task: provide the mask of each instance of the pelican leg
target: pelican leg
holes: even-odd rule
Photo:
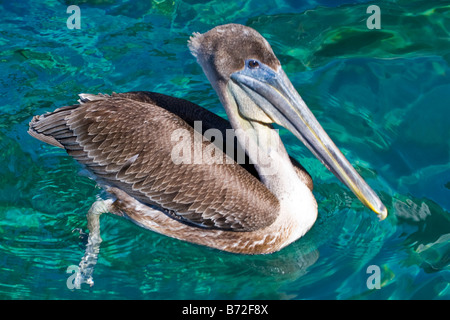
[[[106,213],[110,211],[113,200],[109,199],[107,200],[98,200],[93,203],[86,216],[88,221],[88,230],[89,228],[88,240],[84,255],[79,265],[79,271],[76,276],[74,284],[76,288],[80,288],[82,283],[88,283],[91,287],[95,284],[92,277],[100,249],[100,245],[102,241],[100,233],[100,221],[99,219],[101,214]]]

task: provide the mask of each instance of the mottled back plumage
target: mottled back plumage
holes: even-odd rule
[[[193,138],[194,131],[191,125],[196,120],[206,121],[203,128],[217,127],[224,131],[230,126],[221,118],[198,106],[187,101],[159,94],[146,92],[132,92],[121,94],[91,96],[81,95],[83,104],[59,108],[53,112],[34,118],[30,125],[30,134],[39,139],[56,146],[63,147],[68,153],[97,177],[101,183],[121,189],[141,202],[158,208],[171,217],[185,223],[205,228],[239,231],[251,231],[270,225],[276,218],[278,211],[278,201],[264,186],[259,180],[236,163],[229,164],[224,153],[217,148],[214,152],[221,152],[222,164],[213,163],[207,165],[185,164],[175,164],[171,158],[171,150],[176,142],[170,141],[173,130],[186,129]],[[203,151],[212,143],[204,139],[203,143]],[[193,154],[193,143],[186,141],[189,145]]]

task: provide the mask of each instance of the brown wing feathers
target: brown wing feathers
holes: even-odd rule
[[[193,134],[192,124],[194,120],[203,120],[210,112],[187,101],[158,94],[137,92],[133,93],[96,96],[81,96],[82,104],[60,108],[46,115],[34,117],[30,125],[29,133],[36,138],[56,146],[65,148],[69,154],[109,185],[116,186],[142,202],[161,208],[168,215],[183,222],[203,227],[240,231],[250,231],[269,225],[274,221],[278,213],[278,200],[253,176],[237,164],[213,164],[207,165],[185,164],[175,165],[170,157],[173,143],[170,136],[174,130],[182,128]],[[225,120],[217,120],[215,116],[206,120],[206,127],[218,124],[224,131],[228,126]],[[203,141],[203,150],[211,142]],[[164,107],[159,107],[156,101]]]

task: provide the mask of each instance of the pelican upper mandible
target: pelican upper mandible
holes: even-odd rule
[[[229,122],[202,108],[185,100],[150,92],[115,93],[111,95],[80,94],[79,104],[63,107],[44,115],[34,117],[30,124],[29,132],[33,137],[64,149],[95,176],[96,180],[112,197],[95,206],[96,212],[108,212],[126,217],[143,227],[174,238],[234,253],[261,254],[278,251],[304,235],[316,221],[318,210],[312,191],[312,181],[305,169],[289,156],[272,123],[281,125],[290,131],[310,149],[312,153],[368,207],[384,219],[388,213],[380,199],[349,163],[317,121],[289,80],[267,41],[255,29],[235,24],[217,26],[204,34],[195,33],[190,39],[188,45],[216,92],[228,116]],[[227,147],[220,148],[219,139],[208,139],[207,131],[214,129],[226,139],[226,133],[232,129],[234,136],[222,145],[232,145],[235,137],[252,165],[241,164]],[[199,154],[196,142],[200,145],[202,161],[196,161],[195,156]],[[215,161],[204,161],[207,152]],[[196,130],[195,123],[201,123],[201,130]],[[181,156],[180,162],[174,156]]]

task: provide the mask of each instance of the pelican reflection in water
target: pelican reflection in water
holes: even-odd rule
[[[290,157],[272,124],[281,125],[290,131],[311,150],[314,155],[368,207],[384,219],[388,212],[378,197],[344,157],[317,121],[289,80],[267,41],[254,29],[235,23],[216,27],[203,34],[196,33],[189,39],[188,45],[216,92],[228,116],[229,122],[188,101],[152,92],[133,92],[102,95],[81,94],[79,104],[63,107],[44,115],[34,117],[30,124],[29,133],[35,138],[64,149],[88,170],[110,195],[108,199],[95,202],[88,213],[90,234],[88,246],[100,243],[98,215],[107,212],[126,217],[143,227],[174,238],[230,252],[248,254],[263,254],[277,251],[303,236],[312,226],[316,220],[318,209],[312,190],[312,178],[301,165]],[[192,138],[211,129],[219,130],[226,140],[226,131],[233,127],[239,148],[222,148],[204,136],[200,141],[202,150],[213,150],[214,158],[223,161],[198,162],[174,161],[174,147],[179,148],[181,154],[195,156],[195,139],[174,139],[174,131],[188,132]],[[248,161],[245,165],[240,162],[229,152],[244,149]],[[201,133],[194,130],[196,121],[201,121]],[[224,141],[222,145],[233,145],[233,141]]]

